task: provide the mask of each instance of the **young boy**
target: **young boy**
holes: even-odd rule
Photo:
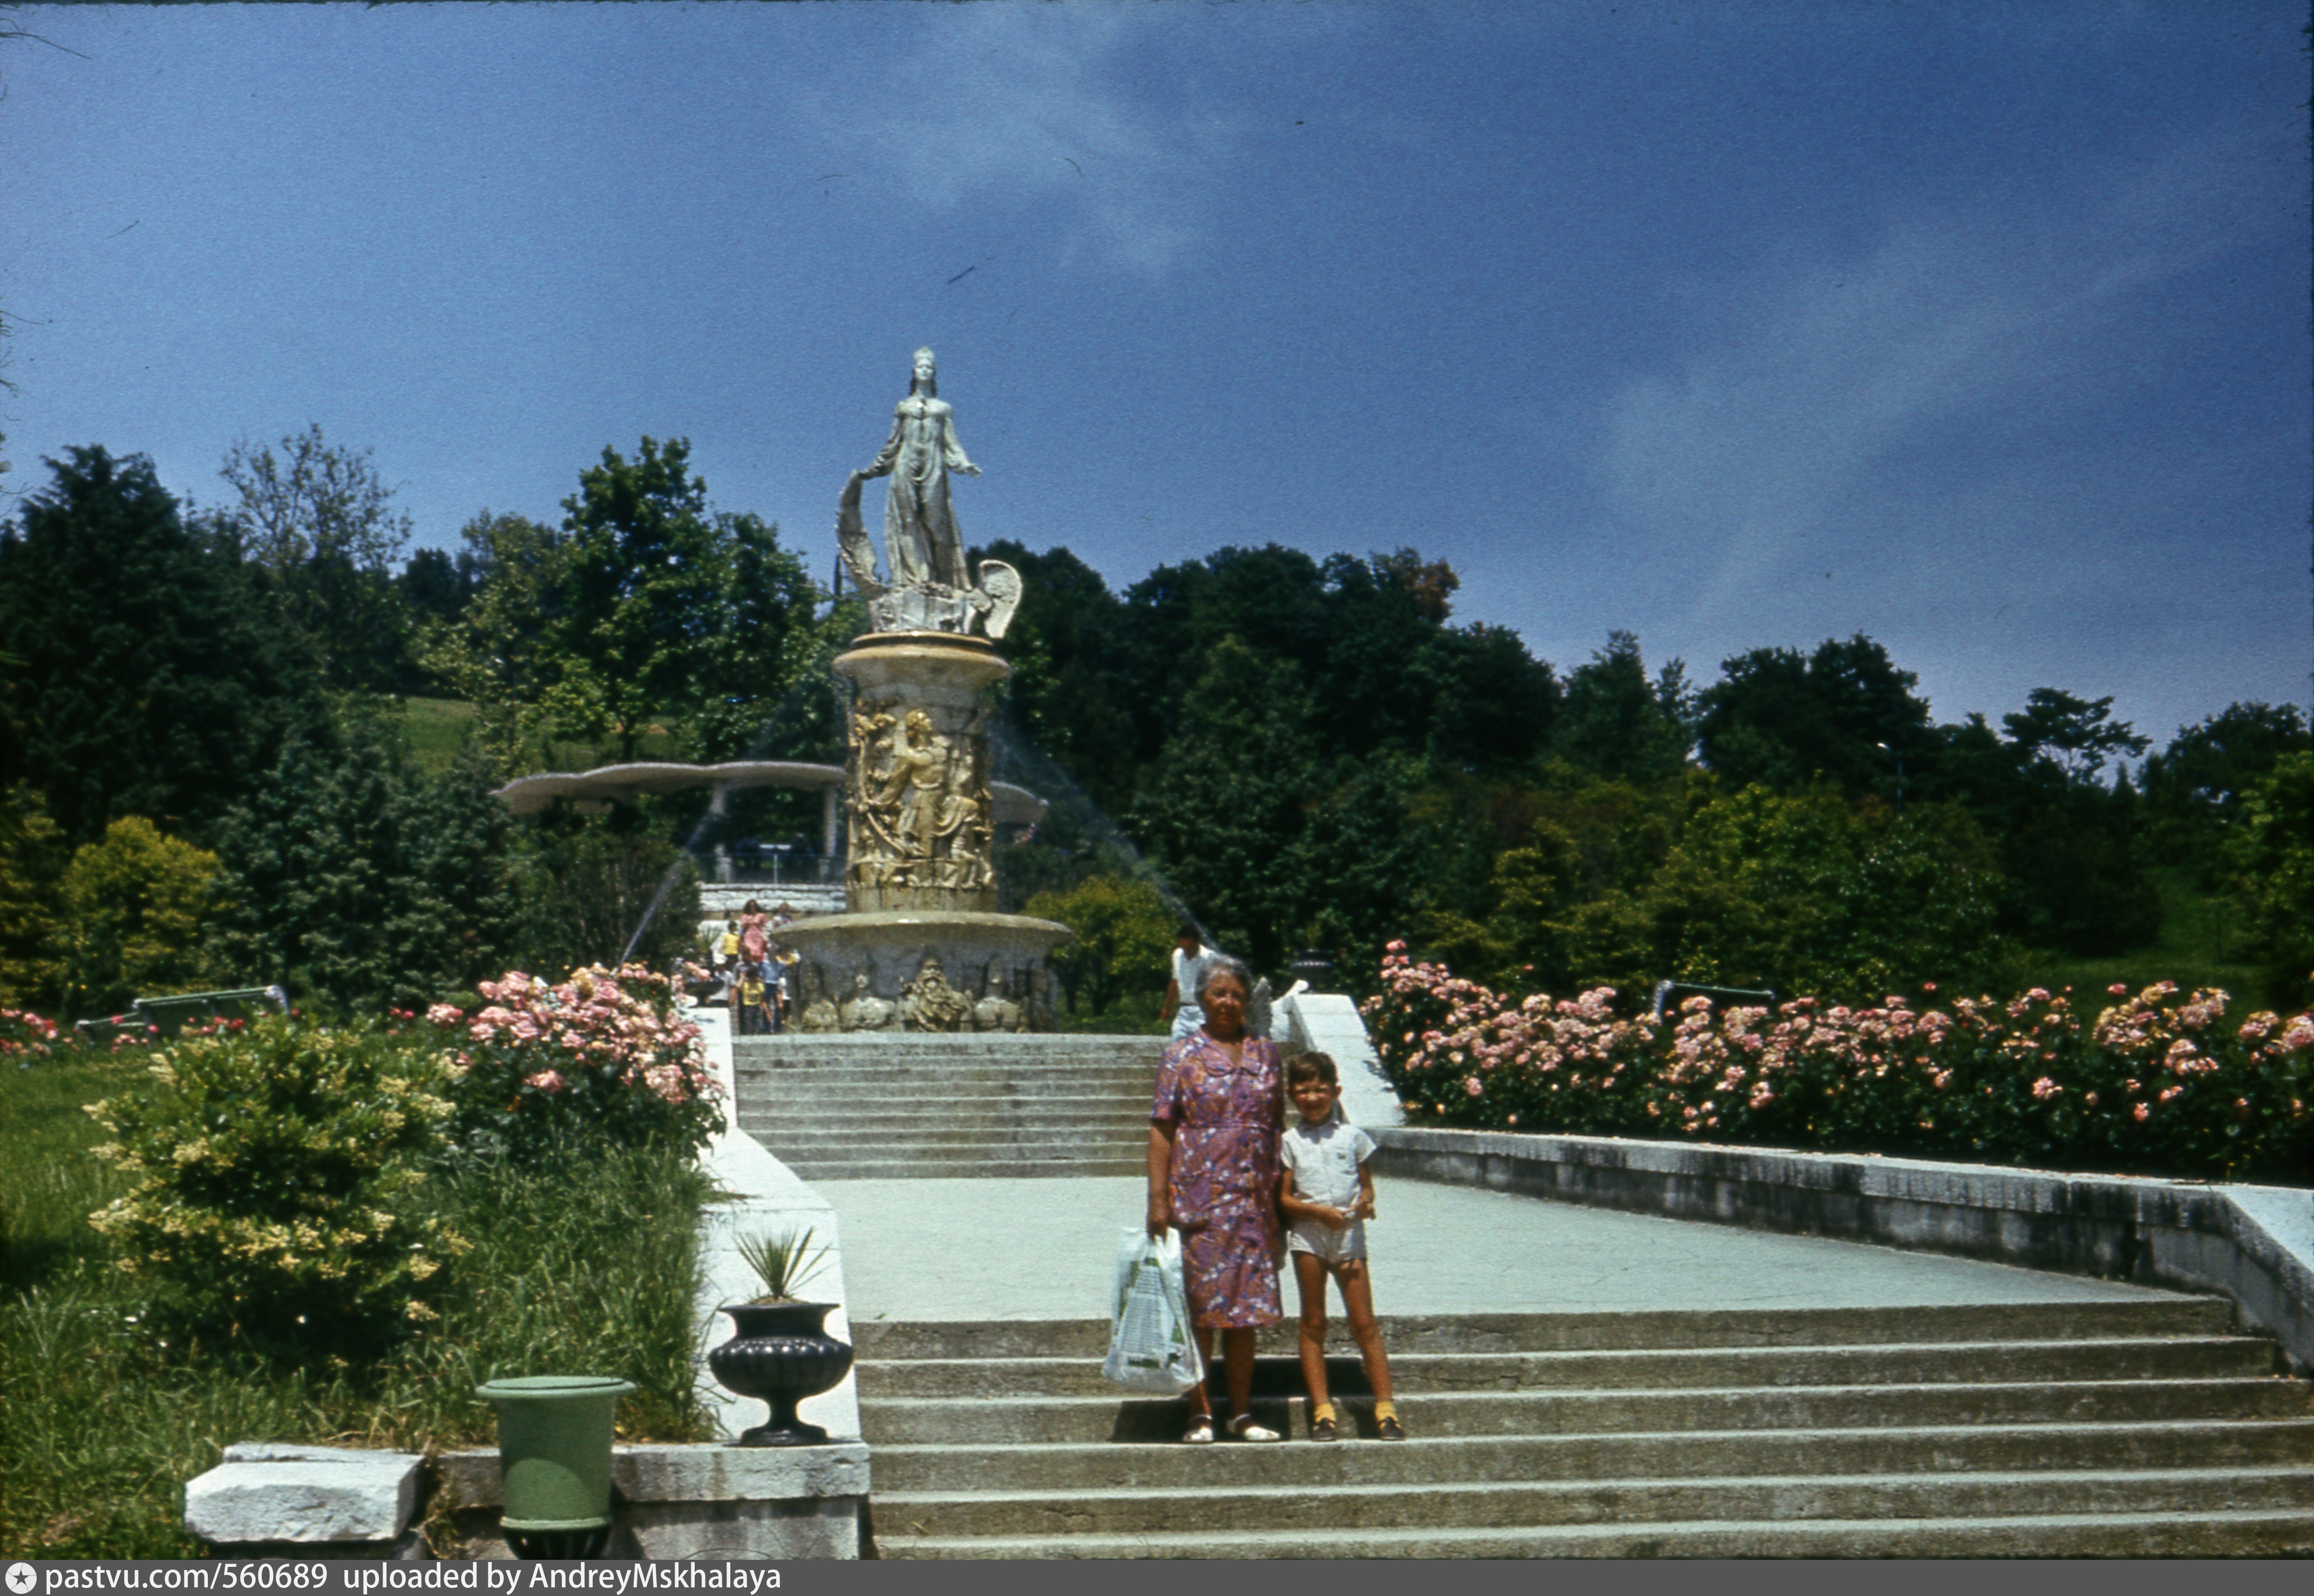
[[[725,983],[724,999],[727,1004],[735,1004],[737,981],[737,963],[740,944],[740,939],[737,919],[728,919],[725,930],[717,939],[713,957],[714,972]]]
[[[742,1036],[762,1034],[769,1028],[764,1020],[764,989],[759,966],[743,964],[737,989],[739,1002],[737,1031]]]
[[[1325,1364],[1326,1278],[1329,1274],[1337,1284],[1373,1393],[1380,1439],[1387,1442],[1407,1439],[1392,1396],[1386,1354],[1372,1305],[1364,1221],[1374,1214],[1373,1176],[1367,1163],[1377,1143],[1339,1114],[1340,1087],[1336,1065],[1329,1054],[1312,1052],[1295,1054],[1285,1062],[1286,1088],[1300,1120],[1282,1135],[1280,1205],[1291,1227],[1289,1238],[1300,1301],[1300,1357],[1310,1397],[1312,1440],[1331,1442],[1341,1428],[1328,1390]]]

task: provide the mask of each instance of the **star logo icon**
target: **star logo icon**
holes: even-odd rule
[[[15,1596],[28,1596],[38,1583],[39,1576],[36,1569],[30,1563],[19,1562],[10,1565],[5,1575],[6,1589]]]

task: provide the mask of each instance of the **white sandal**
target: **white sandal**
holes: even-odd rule
[[[1215,1439],[1214,1421],[1210,1414],[1193,1415],[1182,1438],[1184,1444],[1201,1445],[1214,1444]]]
[[[1276,1442],[1284,1439],[1280,1433],[1256,1423],[1251,1414],[1241,1414],[1227,1422],[1226,1432],[1233,1440],[1252,1442]]]

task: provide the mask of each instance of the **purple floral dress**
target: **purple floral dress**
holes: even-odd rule
[[[1182,1234],[1185,1282],[1196,1325],[1209,1327],[1250,1327],[1276,1324],[1282,1317],[1276,1264],[1279,1124],[1282,1112],[1279,1054],[1271,1040],[1247,1036],[1236,1065],[1219,1045],[1199,1031],[1171,1044],[1164,1052],[1156,1083],[1152,1121],[1178,1124],[1169,1180],[1171,1208]]]

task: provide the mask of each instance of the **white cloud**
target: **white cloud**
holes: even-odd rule
[[[1186,89],[1129,81],[1132,47],[1148,38],[1134,13],[1103,7],[984,4],[924,13],[914,49],[878,77],[872,101],[820,100],[820,119],[896,173],[914,199],[943,212],[975,204],[1030,201],[1057,206],[1068,218],[1065,248],[1089,248],[1104,260],[1156,275],[1176,263],[1199,241],[1204,172],[1210,169],[1227,131],[1221,115],[1198,110]]]
[[[2163,329],[2145,313],[2145,294],[2201,270],[2228,251],[2302,218],[2256,217],[2247,211],[2246,147],[2200,146],[2052,203],[2005,202],[1968,215],[1934,214],[1888,223],[1870,248],[1846,260],[1752,266],[1734,286],[1694,295],[1728,331],[1674,370],[1631,378],[1609,401],[1597,469],[1603,508],[1629,542],[1685,555],[1703,577],[1689,619],[1706,630],[1776,600],[1797,554],[1854,556],[1902,524],[1937,525],[1987,478],[2031,470],[2036,454],[2060,472],[2080,468],[2080,431],[2120,391],[2159,378]]]

